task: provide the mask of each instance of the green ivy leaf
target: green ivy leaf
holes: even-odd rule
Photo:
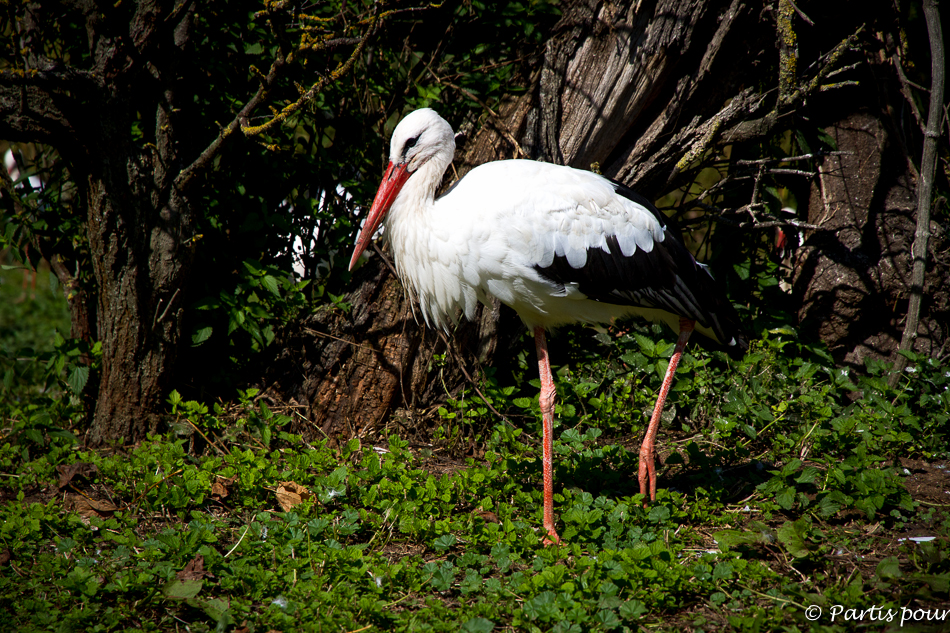
[[[720,562],[715,567],[712,576],[712,580],[716,582],[732,578],[734,569],[733,564],[726,562]]]
[[[810,555],[810,550],[807,545],[805,535],[809,527],[809,523],[804,519],[800,519],[794,522],[786,522],[777,530],[777,537],[779,541],[791,555],[797,558],[801,558]]]
[[[197,346],[209,339],[213,332],[213,328],[211,326],[207,326],[195,331],[192,335],[192,345]]]
[[[163,589],[163,593],[166,597],[176,599],[185,599],[194,598],[201,591],[204,580],[183,580],[175,579],[166,584]]]
[[[450,534],[445,534],[435,539],[433,545],[436,549],[443,552],[455,545],[457,539],[454,535]]]
[[[791,487],[787,487],[776,495],[776,502],[785,510],[789,510],[794,506],[795,498],[795,489]]]
[[[89,366],[82,365],[73,368],[67,380],[68,385],[73,392],[77,394],[81,393],[88,381],[90,370]]]
[[[481,617],[474,617],[462,624],[462,630],[466,633],[489,633],[494,629],[495,625],[492,621]]]
[[[262,285],[275,296],[280,296],[279,282],[276,278],[270,275],[265,275],[261,281]]]
[[[876,568],[876,575],[880,578],[898,578],[902,576],[899,564],[899,558],[891,556],[885,558],[880,561]]]
[[[455,572],[450,563],[446,563],[434,572],[430,581],[433,587],[438,591],[448,591],[451,587],[452,583],[454,580]]]

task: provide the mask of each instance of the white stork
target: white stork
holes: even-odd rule
[[[543,418],[543,525],[547,533],[546,544],[559,542],[553,517],[552,434],[555,390],[544,331],[570,322],[608,323],[634,314],[667,324],[680,333],[640,453],[639,480],[641,493],[655,499],[654,445],[661,412],[678,362],[693,329],[723,345],[740,345],[738,318],[730,303],[719,291],[705,266],[696,262],[677,233],[649,201],[622,185],[590,172],[531,160],[506,160],[487,163],[473,169],[437,200],[434,194],[455,154],[453,128],[432,109],[421,109],[406,115],[393,132],[388,166],[358,239],[349,266],[351,271],[383,221],[399,278],[418,302],[427,324],[447,328],[459,311],[472,320],[478,300],[487,303],[492,296],[514,309],[535,336],[541,381],[540,406]]]

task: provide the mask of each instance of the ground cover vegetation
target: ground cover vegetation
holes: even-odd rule
[[[866,375],[850,376],[785,332],[768,333],[741,362],[697,351],[687,356],[664,433],[667,458],[657,502],[645,508],[634,482],[638,438],[630,427],[649,408],[672,337],[631,331],[618,337],[580,332],[574,349],[588,349],[558,371],[557,510],[564,547],[541,547],[537,406],[528,372],[516,372],[509,385],[487,375],[480,386],[489,404],[509,416],[502,422],[472,393],[449,401],[441,412],[444,439],[426,447],[410,446],[397,436],[331,448],[324,442],[308,444],[282,430],[291,420],[248,391],[235,404],[210,407],[172,393],[167,406],[177,419],[176,431],[117,454],[84,450],[65,434],[27,425],[26,403],[7,404],[8,438],[2,449],[4,599],[16,630],[558,630],[626,630],[847,631],[860,619],[879,630],[896,630],[902,613],[920,630],[946,630],[920,611],[946,608],[950,583],[946,488],[950,371],[915,357],[896,388],[887,387],[885,366],[870,366]],[[898,613],[894,623],[877,622],[872,615],[829,617],[835,607]],[[459,460],[450,440],[473,437],[484,450],[476,457]],[[819,605],[827,614],[814,623],[804,619],[810,605]]]
[[[84,442],[102,362],[101,342],[77,335],[74,304],[63,299],[62,275],[24,245],[37,235],[71,256],[70,302],[96,286],[66,165],[47,147],[33,163],[46,186],[3,208],[0,283],[0,610],[9,629],[21,631],[754,631],[947,630],[950,625],[950,367],[943,360],[910,352],[896,382],[889,363],[868,358],[863,367],[843,368],[796,324],[770,240],[727,224],[709,230],[708,218],[682,217],[699,249],[710,256],[751,330],[751,347],[741,358],[691,345],[680,367],[658,441],[662,461],[657,502],[645,506],[636,484],[637,449],[675,338],[670,332],[635,322],[608,329],[565,328],[552,337],[557,387],[555,502],[561,547],[541,546],[540,423],[532,342],[525,333],[504,362],[484,368],[427,415],[425,441],[389,430],[347,438],[315,439],[291,432],[301,410],[252,385],[282,329],[313,309],[348,311],[348,276],[338,263],[350,250],[359,202],[371,198],[386,134],[402,111],[435,103],[447,117],[494,104],[530,72],[530,52],[559,13],[550,3],[471,3],[425,13],[436,38],[424,35],[414,7],[400,7],[341,83],[328,82],[319,97],[240,147],[240,158],[223,158],[201,189],[208,212],[197,219],[195,262],[181,370],[160,402],[166,426],[133,445],[92,449]],[[194,91],[204,123],[222,100],[239,110],[236,94],[260,78],[247,67],[272,59],[268,13],[255,4],[236,21],[213,4],[195,15],[202,50],[214,68],[208,87]],[[833,151],[835,142],[805,120],[742,147],[742,157],[755,160]],[[725,158],[696,170],[696,183],[673,193],[674,203],[700,195],[736,166]],[[359,24],[376,5],[344,4],[314,8],[315,18]],[[756,180],[772,210],[788,204],[792,194],[780,177]],[[303,275],[292,273],[294,238],[301,238]],[[356,42],[336,42],[342,51],[327,68],[339,68]],[[154,142],[150,128],[136,124],[137,144]],[[285,35],[305,26],[304,17],[277,28]],[[473,41],[480,28],[498,35],[490,44]],[[37,287],[23,281],[28,263],[37,269]],[[456,362],[448,353],[431,358],[434,368]],[[741,207],[726,191],[715,204]],[[79,30],[61,21],[64,37]]]

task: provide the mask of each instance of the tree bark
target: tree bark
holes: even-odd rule
[[[807,223],[818,228],[804,232],[802,246],[794,254],[793,298],[803,327],[826,341],[836,361],[860,369],[867,358],[888,358],[897,347],[900,336],[898,325],[901,315],[896,309],[911,287],[914,194],[911,174],[885,123],[871,112],[837,113],[842,118],[824,128],[843,154],[825,157],[818,167],[818,177],[811,186],[805,207]],[[926,331],[918,342],[920,351],[933,353],[939,349],[943,337],[939,314],[947,311],[947,295],[936,278],[932,278],[932,305],[925,321]]]
[[[168,202],[163,206],[156,206],[148,193],[154,186],[152,165],[128,149],[119,153],[129,161],[104,161],[104,173],[91,173],[87,179],[89,218],[89,242],[99,293],[98,340],[103,342],[100,387],[93,419],[86,441],[94,447],[117,441],[135,442],[158,430],[160,420],[158,416],[176,357],[182,326],[181,302],[187,291],[193,251],[186,245],[191,236],[187,213],[182,213]]]
[[[919,295],[919,321],[911,326],[913,335],[906,341],[916,353],[940,357],[950,337],[950,262],[945,255],[950,239],[947,228],[914,212],[925,202],[921,197],[923,173],[918,174],[911,155],[924,136],[915,124],[910,125],[915,104],[908,93],[895,39],[884,28],[867,44],[868,59],[850,100],[825,100],[814,119],[833,138],[840,153],[823,157],[817,165],[818,174],[800,200],[799,211],[812,227],[802,233],[803,245],[792,255],[793,306],[798,312],[803,330],[824,340],[836,361],[861,371],[869,359],[898,360],[903,328],[909,296]],[[916,250],[926,245],[914,233],[929,233],[930,247],[926,253]]]
[[[761,28],[751,8],[737,1],[663,0],[649,4],[582,2],[569,3],[547,47],[532,90],[506,111],[504,119],[482,128],[474,140],[475,147],[463,154],[461,172],[488,160],[520,157],[515,149],[497,129],[505,128],[518,139],[527,157],[587,169],[597,164],[604,174],[629,184],[649,197],[669,188],[681,168],[677,165],[692,147],[712,137],[711,128],[726,130],[766,108],[761,95],[743,89],[752,74],[735,59],[754,59],[769,52],[769,30]]]
[[[24,69],[5,71],[0,79],[0,136],[16,141],[47,143],[55,147],[68,165],[70,178],[79,186],[73,203],[86,214],[86,231],[97,299],[93,308],[84,293],[70,303],[74,335],[93,336],[102,343],[96,404],[85,440],[89,446],[136,442],[159,428],[160,416],[182,334],[182,301],[187,292],[192,260],[193,216],[189,197],[194,195],[194,180],[180,180],[179,138],[175,124],[175,71],[188,44],[192,4],[143,0],[127,13],[114,10],[103,13],[78,3],[68,18],[85,24],[90,54],[83,69],[46,56],[43,42],[53,33],[54,16],[62,10],[58,3],[36,2],[28,4],[18,26]],[[70,253],[49,242],[43,252],[62,281],[76,283]],[[135,114],[148,111],[148,103],[155,109],[154,143],[138,143],[131,137]]]

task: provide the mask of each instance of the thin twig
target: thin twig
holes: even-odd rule
[[[902,95],[909,106],[921,132],[925,131],[926,126],[912,93],[911,86],[923,90],[922,87],[910,81],[907,77],[905,73],[898,53],[896,51],[892,56],[891,60],[900,81]]]
[[[792,169],[780,168],[773,168],[775,169],[770,169],[768,173],[772,174],[795,175],[802,176],[810,178],[816,176],[816,172]]]
[[[445,343],[447,348],[451,351],[459,367],[478,395],[489,409],[504,422],[510,426],[513,426],[506,416],[497,411],[482,393],[477,384],[467,371],[465,367],[464,361],[461,356],[450,343],[445,333],[439,330],[439,334]]]
[[[790,226],[801,229],[817,230],[821,230],[822,227],[815,225],[795,220],[781,220],[775,219],[773,220],[760,221],[752,223],[739,223],[739,228],[749,228],[762,229],[779,227],[782,228]]]
[[[187,423],[205,439],[208,444],[214,447],[220,454],[225,455],[230,455],[230,451],[225,447],[220,447],[217,443],[212,440],[198,427],[188,418],[184,418]]]
[[[846,151],[821,151],[812,153],[786,157],[774,158],[767,158],[751,160],[736,160],[733,164],[737,166],[766,165],[777,164],[788,162],[816,159],[834,155],[852,155],[854,152]]]
[[[795,11],[807,24],[811,26],[815,26],[814,22],[798,7],[794,1],[788,0],[790,4]]]
[[[164,319],[175,300],[180,291],[180,288],[176,288],[173,294],[161,315],[158,315],[158,311],[162,306],[162,301],[160,300],[156,308],[156,317],[153,321],[153,327]]]
[[[460,92],[480,105],[484,110],[488,112],[498,132],[514,147],[517,157],[523,158],[527,158],[528,154],[524,151],[516,139],[508,132],[502,119],[490,106],[481,99],[466,89],[459,86],[440,77],[427,67],[427,69],[432,76],[439,84],[444,85]]]
[[[226,558],[232,554],[237,548],[243,540],[249,530],[249,526],[246,526],[244,531],[239,539],[231,549],[226,553],[224,557]]]
[[[364,345],[339,337],[307,327],[303,330],[308,334],[317,337],[322,337],[338,341],[352,346],[358,348],[367,350],[376,353],[380,353],[378,349],[370,346]]]

